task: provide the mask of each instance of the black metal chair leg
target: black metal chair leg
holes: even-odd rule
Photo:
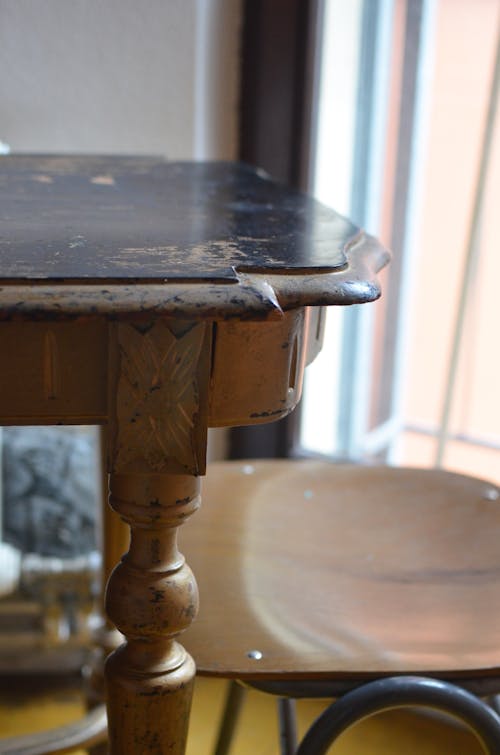
[[[460,687],[446,682],[419,677],[394,677],[368,683],[348,693],[328,707],[308,730],[295,755],[326,755],[328,748],[349,727],[373,714],[387,710],[410,706],[423,706],[445,712],[459,719],[473,731],[486,753],[490,755],[500,755],[500,716],[481,700]]]
[[[288,698],[279,697],[277,701],[279,722],[280,742],[280,751],[281,755],[295,755],[297,744],[296,719],[295,700]]]
[[[236,681],[231,681],[228,688],[223,715],[219,730],[218,737],[214,752],[214,755],[228,755],[241,708],[245,698],[247,690]]]

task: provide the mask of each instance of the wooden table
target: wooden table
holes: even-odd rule
[[[108,658],[106,671],[111,754],[116,755],[179,755],[184,752],[195,667],[177,639],[197,615],[196,581],[176,546],[176,529],[200,506],[199,481],[205,470],[207,428],[268,422],[286,415],[300,398],[303,370],[321,348],[322,305],[368,302],[380,296],[375,274],[387,262],[387,253],[372,239],[343,218],[308,197],[277,184],[247,166],[229,163],[170,163],[150,158],[54,157],[13,156],[0,158],[0,345],[3,357],[0,379],[0,422],[5,425],[50,424],[102,424],[108,427],[111,505],[131,527],[131,546],[110,577],[106,602],[109,616],[128,640]]]

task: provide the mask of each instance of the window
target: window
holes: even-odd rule
[[[303,403],[300,443],[301,451],[358,459],[382,459],[404,464],[428,465],[439,464],[500,480],[500,401],[496,392],[495,322],[500,322],[494,294],[500,266],[496,245],[500,229],[494,199],[500,188],[500,125],[494,111],[498,87],[498,40],[500,9],[496,0],[360,0],[347,4],[339,0],[328,0],[320,12],[321,52],[317,78],[317,109],[310,186],[317,196],[381,238],[393,250],[393,261],[383,278],[384,298],[377,304],[329,313],[323,353],[309,369]]]

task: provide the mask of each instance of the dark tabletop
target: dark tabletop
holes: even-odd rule
[[[8,156],[0,158],[0,281],[38,280],[145,280],[186,279],[234,280],[237,272],[325,272],[342,269],[346,263],[345,249],[358,237],[359,230],[346,219],[309,197],[277,183],[246,165],[235,163],[170,162],[152,158],[74,156]]]

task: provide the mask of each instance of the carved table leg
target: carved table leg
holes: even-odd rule
[[[195,667],[191,658],[176,640],[177,635],[189,626],[197,611],[198,598],[195,580],[176,544],[177,527],[199,506],[199,478],[188,475],[162,474],[112,474],[110,480],[110,504],[131,526],[131,542],[129,551],[111,574],[105,602],[108,614],[127,641],[107,659],[106,670],[110,748],[111,755],[180,755],[184,754]]]
[[[199,506],[199,476],[205,473],[206,447],[212,330],[210,323],[159,320],[154,322],[117,323],[110,325],[109,371],[110,398],[109,459],[111,507],[131,526],[130,549],[110,576],[106,599],[107,614],[127,641],[109,657],[105,669],[111,755],[184,755],[195,667],[192,660],[176,640],[177,635],[189,626],[197,611],[198,599],[195,580],[176,546],[176,528]]]

